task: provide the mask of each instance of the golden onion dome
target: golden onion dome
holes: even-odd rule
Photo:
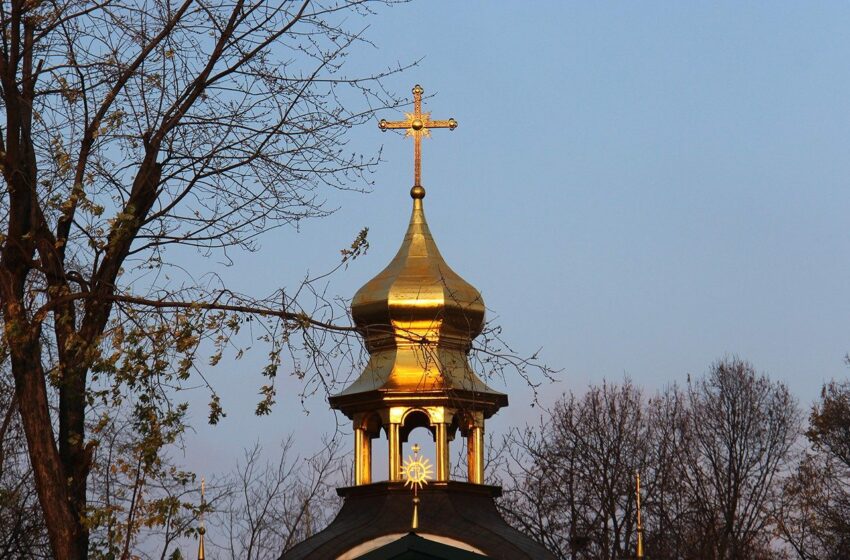
[[[481,333],[484,324],[485,306],[480,293],[450,268],[441,255],[429,229],[423,209],[424,188],[417,186],[412,189],[413,209],[409,225],[400,249],[386,268],[362,287],[353,298],[351,309],[354,322],[364,338],[367,349],[371,352],[392,347],[401,347],[426,343],[468,351],[474,338]]]
[[[331,405],[349,415],[388,406],[410,405],[423,406],[450,406],[481,411],[487,418],[507,403],[507,396],[488,387],[475,373],[469,363],[468,356],[473,340],[483,330],[485,309],[481,294],[447,265],[440,253],[428,228],[423,209],[424,188],[416,185],[411,191],[413,210],[408,229],[398,252],[386,268],[362,287],[353,298],[351,309],[354,322],[364,339],[370,358],[360,376],[340,393],[329,397]]]

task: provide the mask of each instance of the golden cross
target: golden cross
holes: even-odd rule
[[[418,83],[412,90],[414,97],[414,113],[404,113],[408,120],[402,121],[387,121],[382,119],[379,124],[379,128],[383,131],[390,129],[406,129],[406,136],[412,136],[414,140],[414,187],[421,187],[421,140],[423,136],[430,137],[430,128],[447,128],[454,131],[458,124],[456,120],[452,118],[445,120],[431,120],[430,113],[422,113],[421,108],[422,95],[425,91]]]

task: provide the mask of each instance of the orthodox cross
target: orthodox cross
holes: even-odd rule
[[[447,128],[454,131],[458,124],[456,120],[452,118],[445,120],[431,120],[430,113],[422,113],[421,109],[423,89],[418,83],[412,90],[414,97],[414,113],[405,113],[407,120],[403,121],[387,121],[383,119],[379,122],[379,128],[383,131],[390,129],[406,129],[406,136],[412,136],[414,140],[414,187],[421,186],[421,140],[423,136],[430,137],[430,128]]]

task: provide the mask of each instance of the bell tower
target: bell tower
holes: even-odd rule
[[[413,208],[410,223],[399,251],[387,267],[357,292],[352,303],[352,315],[371,358],[359,378],[342,392],[330,398],[331,406],[352,419],[355,437],[355,485],[371,484],[372,458],[371,440],[384,434],[388,441],[388,472],[390,481],[401,481],[401,445],[414,428],[424,426],[431,432],[436,444],[436,482],[449,480],[450,443],[458,433],[467,439],[468,459],[468,482],[483,484],[484,433],[485,421],[507,403],[507,395],[490,389],[472,370],[467,357],[473,340],[483,329],[485,308],[481,294],[452,270],[443,259],[429,230],[423,208],[424,188],[412,188]]]
[[[508,403],[507,396],[488,387],[471,368],[468,358],[473,339],[481,333],[484,324],[485,306],[480,293],[450,268],[441,255],[427,224],[424,209],[425,190],[421,184],[421,138],[429,136],[432,128],[457,128],[456,120],[432,121],[429,113],[421,113],[422,87],[413,87],[414,110],[405,121],[379,123],[382,130],[405,129],[414,140],[414,185],[411,190],[412,215],[400,249],[388,266],[356,292],[351,305],[352,317],[371,357],[360,377],[342,392],[329,398],[331,406],[341,411],[353,421],[355,458],[355,485],[372,483],[372,465],[375,460],[387,460],[390,481],[401,481],[401,447],[414,427],[426,427],[431,432],[436,448],[436,481],[448,481],[450,471],[450,444],[458,433],[467,440],[468,483],[484,483],[484,421]],[[373,458],[371,441],[383,435],[388,439],[388,458]]]
[[[325,558],[339,560],[369,560],[381,558],[491,558],[501,560],[555,560],[546,549],[504,522],[493,500],[501,494],[501,488],[484,484],[484,433],[486,420],[509,403],[507,395],[491,389],[476,375],[468,360],[473,341],[483,330],[486,309],[480,292],[453,271],[442,257],[427,224],[424,208],[425,190],[421,184],[421,140],[437,128],[456,129],[456,120],[433,120],[421,110],[423,89],[418,85],[413,88],[414,109],[403,122],[380,121],[380,130],[401,129],[414,140],[414,178],[411,219],[398,252],[385,268],[356,292],[351,305],[352,317],[370,358],[358,378],[341,392],[328,398],[332,408],[342,411],[352,422],[354,437],[354,486],[336,489],[345,499],[341,511],[327,528],[282,555],[285,560]],[[402,446],[413,429],[420,427],[428,429],[435,444],[436,478],[412,496],[402,479]],[[467,480],[450,480],[450,446],[459,436],[467,440]],[[373,467],[377,461],[387,461],[388,481],[373,481]],[[383,436],[388,441],[386,458],[373,456],[372,441]],[[408,483],[413,479],[408,468]]]

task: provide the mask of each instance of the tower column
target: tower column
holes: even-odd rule
[[[436,458],[437,462],[436,477],[436,481],[445,481],[449,480],[450,467],[449,446],[448,441],[447,424],[443,423],[437,423],[435,427]]]
[[[362,484],[371,484],[372,476],[372,439],[368,433],[364,430],[362,440],[362,452],[361,456],[362,464],[361,470],[362,474]]]
[[[362,446],[363,432],[362,428],[355,426],[354,431],[354,484],[358,485],[362,484]]]
[[[483,484],[484,480],[484,430],[483,426],[474,426],[470,428],[467,438],[468,462],[468,480],[470,483]]]
[[[388,467],[389,481],[401,481],[401,450],[399,432],[399,423],[390,423],[387,425],[388,439],[388,456],[389,462]]]
[[[355,438],[354,446],[355,452],[354,469],[355,467],[354,478],[355,485],[371,484],[371,439],[365,428],[356,426],[354,432]]]

